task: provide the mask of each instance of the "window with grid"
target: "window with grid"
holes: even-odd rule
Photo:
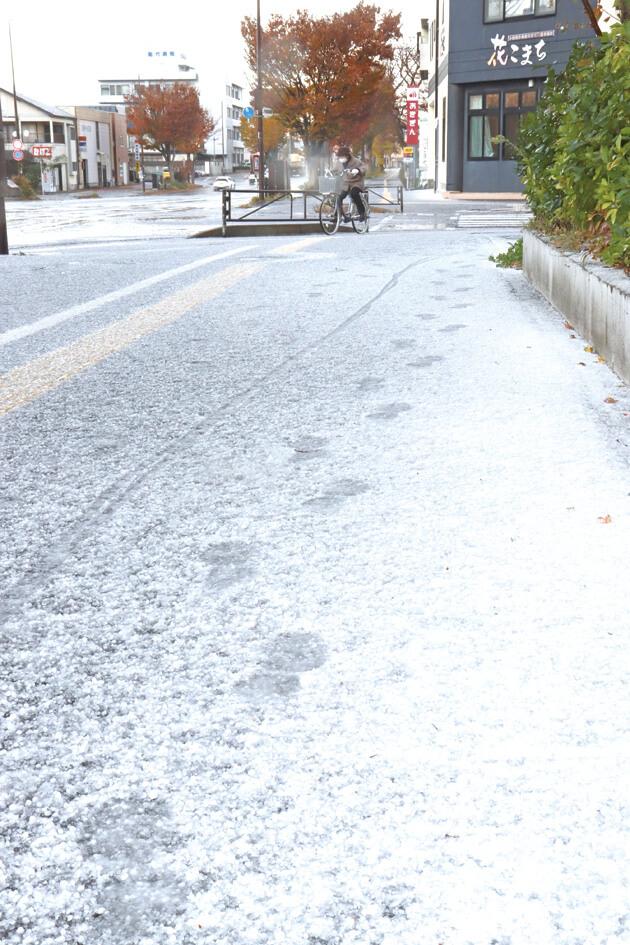
[[[492,140],[499,135],[500,123],[500,92],[486,92],[482,92],[469,94],[468,101],[469,114],[468,119],[468,160],[499,160],[500,146]]]
[[[503,93],[503,109],[502,134],[508,141],[502,144],[503,159],[514,160],[516,156],[515,150],[518,140],[518,134],[520,123],[524,115],[535,110],[537,101],[537,93],[535,89],[529,89],[518,91],[507,91]]]
[[[536,108],[537,92],[535,88],[468,93],[468,160],[514,160],[519,128],[522,117]],[[495,140],[500,134],[508,141],[500,142]]]
[[[484,22],[490,23],[529,17],[552,15],[556,15],[556,0],[484,0]]]

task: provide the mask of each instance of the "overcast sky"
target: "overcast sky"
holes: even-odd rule
[[[245,74],[240,22],[245,15],[256,16],[256,0],[185,0],[181,2],[154,0],[150,3],[71,4],[60,7],[47,0],[31,0],[21,4],[11,4],[11,15],[3,14],[0,20],[0,86],[12,89],[9,50],[9,19],[11,24],[17,90],[30,97],[51,105],[97,104],[99,92],[98,80],[116,78],[119,71],[132,75],[142,71],[149,50],[167,50],[185,54],[189,63],[199,69],[202,103],[207,107],[220,98],[225,79],[238,82]],[[419,19],[430,6],[430,0],[394,0],[378,5],[383,9],[403,13],[403,32],[415,38]],[[315,16],[347,11],[355,6],[359,0],[311,0],[301,6]],[[296,11],[296,4],[287,0],[261,0],[262,25],[273,12],[288,16]]]

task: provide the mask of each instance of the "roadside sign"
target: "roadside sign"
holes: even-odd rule
[[[254,108],[250,106],[248,106],[243,109],[243,116],[248,119],[254,117],[255,111],[254,113]]]
[[[50,158],[52,155],[52,150],[50,146],[40,145],[33,145],[32,150],[33,157],[37,157],[41,158],[45,157]]]
[[[405,147],[404,146],[403,151],[404,156],[413,156],[414,148],[412,147]]]
[[[13,154],[13,159],[17,161],[21,161],[22,160],[24,155],[22,150],[15,150]]]
[[[259,171],[260,161],[260,154],[258,153],[254,153],[253,156],[253,168],[254,172],[258,172]]]
[[[18,138],[14,138],[12,142],[13,148],[14,151],[21,150],[23,150],[23,144],[22,140]]]
[[[267,118],[275,116],[272,108],[267,107],[263,107],[262,112],[263,117]]]
[[[134,153],[135,159],[137,162],[140,158],[140,144],[137,142],[135,142],[134,147]]]

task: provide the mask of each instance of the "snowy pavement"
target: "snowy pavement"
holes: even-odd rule
[[[517,272],[496,270],[486,257],[507,245],[505,233],[384,229],[363,237],[206,241],[167,240],[32,253],[0,259],[4,299],[0,324],[1,575],[0,937],[10,945],[620,945],[630,942],[629,853],[628,557],[630,550],[629,391]]]

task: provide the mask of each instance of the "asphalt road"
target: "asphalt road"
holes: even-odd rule
[[[9,251],[16,252],[45,247],[152,240],[187,237],[221,222],[221,194],[212,190],[211,180],[207,179],[193,191],[168,193],[135,187],[124,190],[108,190],[50,195],[33,202],[7,201]],[[383,179],[374,182],[380,189],[373,194],[372,204],[382,203],[373,215],[373,227],[404,230],[464,228],[521,228],[527,220],[527,211],[522,201],[445,200],[428,191],[409,191],[404,193],[405,214],[382,202]],[[235,217],[247,213],[255,189],[248,186],[246,178],[236,178],[237,187],[245,193],[235,192],[232,197]],[[277,203],[256,214],[257,219],[289,212],[288,205],[280,210]],[[296,201],[296,214],[302,213],[302,202]],[[292,179],[292,187],[298,189],[301,180]],[[387,200],[395,199],[393,192],[385,196]]]
[[[628,662],[626,561],[629,554],[628,391],[517,273],[498,270],[487,259],[519,232],[508,228],[441,226],[410,220],[385,223],[366,236],[207,240],[132,235],[51,241],[0,260],[1,662],[1,938],[10,945],[351,945],[574,944],[623,940],[627,911]]]

